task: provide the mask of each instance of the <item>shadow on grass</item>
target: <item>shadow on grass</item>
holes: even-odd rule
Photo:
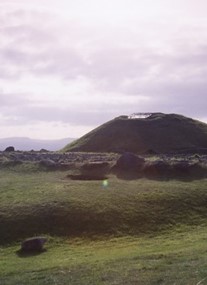
[[[72,180],[78,180],[93,181],[106,180],[109,178],[106,176],[102,176],[86,175],[74,175],[70,174],[72,175],[67,175],[67,178],[70,178]]]
[[[117,174],[116,177],[121,180],[136,180],[144,178],[147,179],[157,181],[166,181],[177,180],[183,182],[192,182],[198,180],[204,179],[207,178],[207,176],[182,176],[172,175],[166,176],[162,175],[158,176],[148,175],[149,176],[145,175],[141,176],[142,175],[135,175],[127,174],[121,175],[123,174]]]
[[[27,258],[37,256],[41,254],[46,252],[48,250],[44,249],[40,250],[42,251],[23,251],[22,249],[18,249],[20,250],[16,251],[16,255],[21,258]]]
[[[164,181],[169,180],[178,180],[188,182],[207,178],[207,165],[200,163],[191,163],[188,161],[182,161],[175,163],[170,163],[160,160],[146,163],[140,168],[135,167],[131,167],[123,169],[116,166],[111,169],[111,173],[116,175],[118,179],[127,180],[132,180],[137,179],[144,178],[152,180]]]

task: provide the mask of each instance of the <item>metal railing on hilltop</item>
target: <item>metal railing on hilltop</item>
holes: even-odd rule
[[[153,114],[151,113],[134,113],[130,115],[127,117],[130,119],[144,118],[147,118],[151,116]]]

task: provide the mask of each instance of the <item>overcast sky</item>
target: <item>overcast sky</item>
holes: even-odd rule
[[[39,138],[50,139],[68,137],[79,137],[95,127],[119,115],[128,115],[135,112],[154,112],[177,113],[192,117],[207,122],[207,0],[67,0],[0,0],[0,137],[25,136],[33,138]]]

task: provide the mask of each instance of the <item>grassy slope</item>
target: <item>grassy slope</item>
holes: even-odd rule
[[[138,238],[130,237],[94,241],[66,239],[65,240],[55,239],[50,239],[46,252],[40,255],[19,258],[15,253],[20,248],[16,245],[8,247],[0,248],[1,259],[0,264],[0,285],[13,285],[18,284],[25,285],[29,284],[42,285],[48,284],[53,285],[65,285],[69,284],[74,285],[127,285],[138,284],[142,285],[171,284],[185,285],[206,284],[207,276],[207,272],[206,265],[207,261],[206,250],[206,236],[207,232],[206,228],[199,227],[195,228],[190,228],[172,232],[156,236],[147,236]]]
[[[189,148],[193,148],[198,147],[203,148],[207,148],[207,125],[198,121],[190,119],[180,115],[172,114],[167,115],[163,114],[156,114],[151,117],[153,118],[141,119],[134,119],[130,120],[126,118],[120,117],[106,123],[95,129],[81,138],[66,146],[63,150],[66,151],[83,151],[106,152],[110,152],[129,151],[137,153],[143,153],[149,150],[153,150],[162,153],[168,153],[171,151]]]
[[[1,197],[0,206],[1,211],[0,220],[0,243],[14,240],[31,235],[43,233],[56,235],[87,236],[99,236],[105,234],[114,235],[147,233],[160,230],[178,223],[191,224],[195,224],[206,218],[207,214],[207,194],[206,190],[207,186],[207,181],[205,180],[188,183],[176,181],[167,182],[153,181],[143,179],[134,181],[127,181],[119,180],[113,177],[109,181],[109,186],[104,189],[100,181],[72,181],[66,178],[64,173],[53,172],[51,173],[32,173],[24,174],[17,172],[7,172],[1,171],[0,178],[1,184],[0,193]]]
[[[194,285],[204,279],[201,284],[205,284],[207,275],[206,264],[207,260],[206,251],[207,180],[195,181],[190,183],[177,181],[164,182],[144,180],[130,181],[122,181],[111,177],[108,188],[103,188],[100,182],[86,182],[72,181],[65,179],[65,174],[60,172],[40,173],[16,171],[0,171],[0,230],[1,234],[0,261],[0,285],[27,284],[62,284],[94,285],[103,284],[147,284],[166,284]],[[20,258],[15,253],[19,248],[18,240],[25,236],[43,233],[61,235],[50,237],[47,247],[48,251],[40,255]],[[91,234],[97,238],[91,240]],[[5,243],[10,238],[10,245]]]

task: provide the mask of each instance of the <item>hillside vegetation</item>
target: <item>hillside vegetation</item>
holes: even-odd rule
[[[159,153],[182,152],[198,152],[207,151],[207,124],[176,114],[169,114],[155,113],[147,118],[137,118],[131,119],[126,116],[121,116],[110,121],[104,124],[77,140],[66,146],[62,151],[103,152],[123,152],[128,151],[140,154],[147,153]]]

